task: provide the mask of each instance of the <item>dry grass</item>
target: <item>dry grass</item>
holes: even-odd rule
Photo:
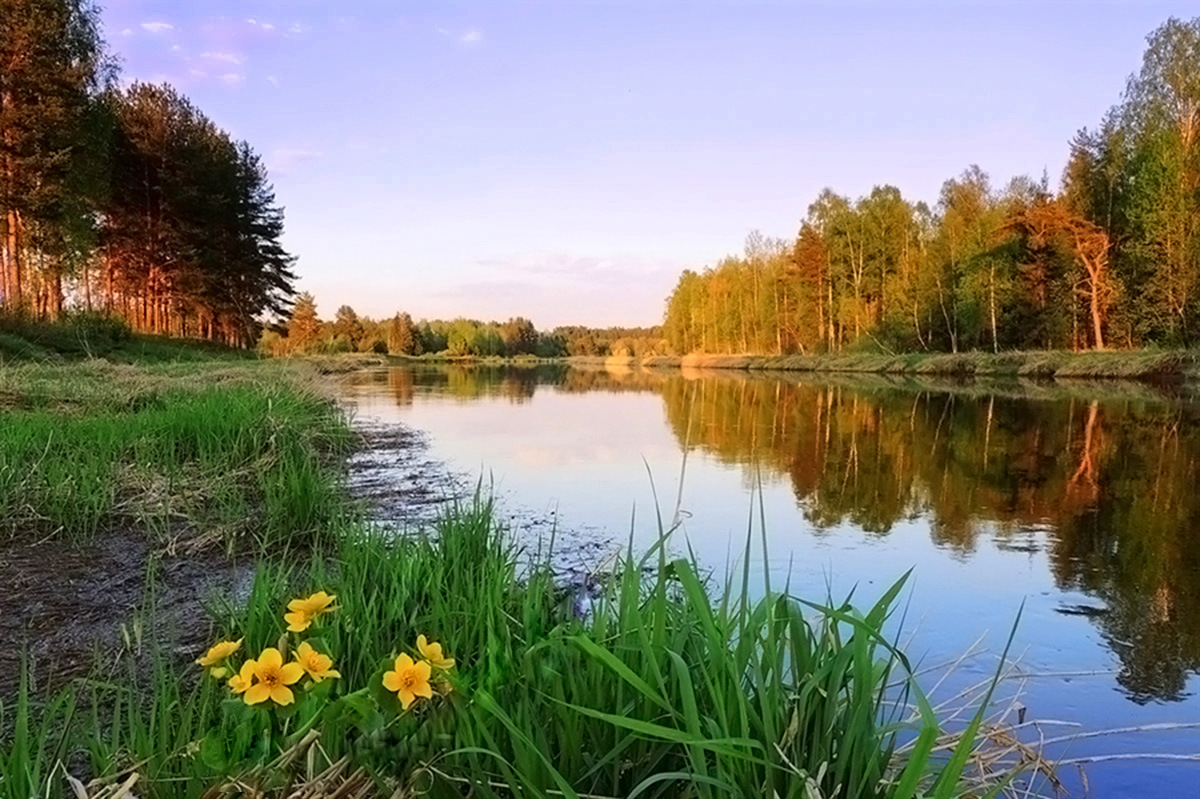
[[[894,355],[875,353],[851,353],[816,355],[787,355],[781,356],[692,354],[678,358],[659,357],[644,359],[635,363],[649,367],[680,366],[686,368],[933,375],[964,377],[977,376],[992,376],[1067,379],[1126,379],[1148,381],[1171,381],[1200,376],[1200,361],[1192,351],[1081,352],[1049,351],[990,353],[923,353]]]

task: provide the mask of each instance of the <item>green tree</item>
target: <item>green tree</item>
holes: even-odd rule
[[[317,314],[317,309],[314,297],[308,291],[298,295],[292,309],[290,318],[287,325],[288,339],[295,351],[309,351],[314,348],[319,339],[321,331],[321,322]]]
[[[110,75],[99,30],[99,11],[90,0],[0,0],[0,304],[26,308],[36,301],[38,312],[56,313],[62,306],[62,281],[64,265],[79,231],[90,228],[91,210],[84,201],[81,174],[95,154],[84,151],[95,92]]]
[[[336,312],[332,327],[333,335],[344,339],[350,343],[351,349],[357,349],[359,343],[364,335],[364,326],[356,311],[350,305],[341,305]]]
[[[503,341],[506,354],[511,356],[536,354],[538,346],[538,332],[531,321],[522,317],[517,317],[510,319],[500,326],[500,334]]]
[[[389,322],[387,328],[387,344],[388,352],[392,354],[409,355],[417,355],[418,341],[417,331],[409,314],[405,313],[397,313]]]

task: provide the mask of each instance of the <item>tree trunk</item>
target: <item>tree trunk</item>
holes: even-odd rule
[[[9,270],[6,303],[11,307],[20,309],[24,302],[24,293],[20,235],[21,218],[19,212],[14,209],[9,209],[6,218],[7,235],[5,236]]]
[[[1099,351],[1105,350],[1103,334],[1102,316],[1100,306],[1100,287],[1099,275],[1089,266],[1090,284],[1090,308],[1093,326],[1095,349]]]
[[[993,345],[993,349],[994,353],[998,353],[997,316],[996,312],[995,291],[995,263],[993,259],[991,264],[989,285],[990,293],[990,310]]]

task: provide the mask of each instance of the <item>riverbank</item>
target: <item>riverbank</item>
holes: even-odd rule
[[[546,364],[567,364],[582,367],[669,369],[673,368],[727,370],[967,377],[1014,377],[1069,380],[1104,379],[1164,382],[1200,380],[1200,355],[1191,350],[1078,352],[1058,351],[882,354],[878,353],[838,353],[814,355],[787,355],[691,354],[683,356],[581,356],[553,359],[427,355],[418,357],[365,355],[306,358],[324,371],[335,372],[390,365],[448,364],[465,366],[488,365],[534,366]]]
[[[920,698],[919,687],[884,634],[896,590],[862,615],[778,595],[749,599],[746,592],[710,597],[699,564],[654,552],[625,560],[581,595],[558,584],[551,565],[524,561],[486,501],[448,508],[437,523],[392,539],[343,509],[346,448],[329,439],[346,421],[303,364],[206,362],[134,365],[85,360],[6,367],[0,374],[0,471],[7,544],[0,550],[10,607],[0,715],[0,797],[110,796],[135,778],[138,796],[197,797],[225,786],[256,784],[264,797],[331,793],[511,796],[520,793],[621,796],[637,792],[792,796],[810,782],[825,793],[857,784],[861,796],[906,796],[908,782],[950,791],[979,783],[952,755],[956,741],[981,742],[982,727],[946,732]],[[235,665],[274,646],[295,654],[302,640],[332,658],[339,677],[297,682],[292,703],[249,706],[192,661],[220,638],[241,641]],[[413,646],[421,634],[438,641],[456,661],[407,712],[382,681],[398,655],[430,656]],[[306,634],[287,633],[282,613],[291,599],[323,590],[338,596],[337,608]],[[997,780],[1016,763],[1005,760],[981,779]],[[881,689],[886,685],[908,686],[901,696]]]
[[[543,566],[524,570],[486,500],[456,507],[426,534],[387,539],[366,526],[343,526],[335,553],[260,561],[246,594],[213,597],[210,642],[235,641],[214,657],[215,676],[189,661],[205,649],[177,652],[168,638],[146,637],[101,660],[93,676],[58,693],[31,695],[26,685],[5,705],[16,709],[18,729],[0,748],[0,797],[67,796],[66,772],[89,797],[108,796],[134,778],[142,795],[191,798],[255,788],[257,796],[630,796],[659,785],[661,796],[834,795],[908,798],[910,783],[927,796],[959,796],[999,784],[1015,769],[1029,768],[1019,752],[984,745],[991,732],[1010,734],[1007,720],[983,726],[990,690],[962,699],[968,724],[944,730],[885,629],[904,581],[896,584],[860,615],[837,603],[808,604],[773,593],[754,600],[737,583],[721,597],[711,597],[696,564],[654,552],[622,560],[580,610],[579,597],[561,590]],[[262,670],[278,650],[286,661],[308,646],[327,660],[286,678],[291,689],[252,706],[225,684],[228,675]],[[283,612],[306,596],[321,607],[297,620]],[[411,676],[414,692],[395,689]],[[148,601],[139,617],[155,613]]]
[[[929,375],[1046,378],[1065,379],[1120,379],[1152,381],[1190,380],[1200,378],[1200,358],[1192,350],[1148,351],[1090,352],[1044,351],[991,353],[977,352],[955,354],[941,353],[917,353],[894,355],[871,353],[769,356],[692,354],[680,357],[618,358],[601,359],[607,365],[655,368],[686,368],[742,370]]]

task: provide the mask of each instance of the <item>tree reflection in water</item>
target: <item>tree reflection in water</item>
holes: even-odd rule
[[[935,543],[969,557],[981,535],[1011,541],[1044,533],[1055,580],[1062,589],[1086,592],[1102,601],[1108,610],[1091,617],[1122,664],[1118,682],[1134,701],[1182,699],[1188,675],[1200,669],[1200,405],[1179,391],[1126,384],[1055,386],[1018,382],[947,384],[905,378],[747,374],[738,372],[577,368],[555,364],[526,367],[472,365],[391,370],[379,375],[401,405],[422,392],[469,401],[486,397],[522,404],[539,392],[658,392],[665,401],[667,419],[681,446],[701,450],[724,462],[787,476],[803,513],[820,531],[851,523],[871,535],[884,536],[902,519],[926,518]]]

